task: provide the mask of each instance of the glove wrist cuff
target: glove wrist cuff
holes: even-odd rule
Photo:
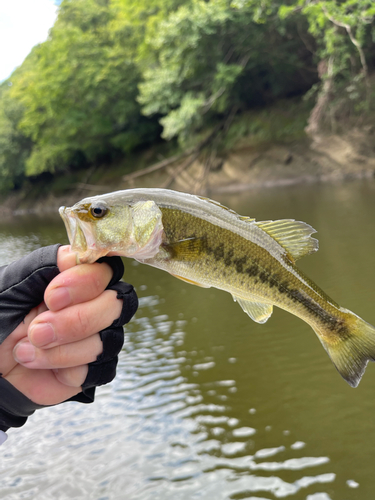
[[[36,409],[44,408],[45,406],[37,404],[29,399],[4,378],[0,377],[0,430],[5,431],[12,427],[20,427],[25,424],[28,417],[34,413]]]

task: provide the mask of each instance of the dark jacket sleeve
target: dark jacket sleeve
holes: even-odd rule
[[[28,417],[33,414],[36,409],[39,409],[44,407],[33,402],[25,396],[6,380],[0,376],[0,430],[5,432],[11,427],[20,427],[24,425]]]

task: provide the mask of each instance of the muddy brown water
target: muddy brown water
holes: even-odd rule
[[[216,499],[370,500],[374,498],[375,438],[375,365],[370,364],[359,387],[353,390],[339,376],[310,327],[288,313],[277,310],[264,326],[253,323],[226,292],[187,285],[163,272],[128,260],[124,278],[135,285],[140,299],[140,308],[135,318],[125,329],[126,341],[120,357],[117,378],[109,385],[98,389],[94,405],[69,403],[37,412],[22,429],[9,431],[9,439],[0,449],[0,493],[2,498],[167,500]],[[375,325],[375,182],[362,181],[339,185],[321,185],[276,189],[216,197],[221,202],[241,213],[259,219],[293,218],[308,222],[319,231],[320,251],[299,261],[299,265],[330,297]],[[5,264],[42,245],[66,241],[65,229],[59,218],[17,217],[10,223],[0,223],[0,263]]]

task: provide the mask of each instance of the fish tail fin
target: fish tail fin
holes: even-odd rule
[[[346,331],[336,337],[335,341],[326,339],[332,339],[332,335],[328,336],[317,328],[314,328],[325,349],[329,355],[334,365],[342,377],[353,387],[357,387],[367,366],[368,361],[375,361],[375,328],[350,311],[342,308],[341,310],[345,312],[348,318]]]

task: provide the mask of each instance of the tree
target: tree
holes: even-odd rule
[[[9,92],[9,82],[5,81],[0,87],[0,191],[6,191],[18,187],[24,178],[25,168],[25,163],[32,147],[32,141],[19,131],[17,127],[22,117],[24,111],[21,104],[10,97]]]
[[[370,104],[369,82],[368,78],[369,74],[366,51],[373,50],[373,42],[375,35],[374,23],[375,13],[375,5],[372,0],[346,0],[342,1],[330,0],[299,0],[292,6],[288,7],[282,6],[279,11],[281,18],[299,10],[307,19],[309,26],[309,31],[314,37],[316,41],[319,73],[322,83],[315,104],[310,116],[307,132],[313,135],[317,134],[324,123],[328,118],[331,123],[335,118],[335,114],[341,114],[354,104],[361,113],[366,112]]]
[[[307,130],[315,134],[326,121],[349,109],[364,113],[374,105],[369,76],[375,56],[375,4],[371,0],[211,0],[62,0],[58,17],[47,41],[34,48],[21,66],[0,89],[0,185],[11,187],[18,183],[23,175],[33,176],[45,172],[62,171],[125,155],[140,145],[158,140],[161,132],[164,139],[177,138],[183,143],[196,141],[195,133],[214,129],[218,121],[227,123],[220,130],[225,131],[234,115],[255,107],[264,106],[280,98],[308,93],[316,99]]]
[[[281,20],[288,18],[292,21],[301,15],[306,19],[309,33],[314,39],[313,50],[321,82],[316,97],[316,104],[312,111],[307,129],[311,134],[316,134],[326,119],[331,120],[335,114],[354,107],[356,112],[364,113],[368,110],[371,100],[368,77],[369,73],[368,59],[374,57],[375,24],[375,5],[373,0],[292,0],[287,3],[275,0],[233,0],[233,4],[239,8],[246,6],[253,8],[257,22],[266,22],[277,13]]]
[[[35,145],[26,163],[26,174],[33,175],[46,171],[63,170],[70,164],[75,166],[131,150],[140,143],[154,139],[159,131],[157,123],[142,116],[139,105],[136,100],[139,71],[135,63],[136,47],[132,25],[120,26],[116,10],[109,2],[101,0],[64,0],[61,5],[59,15],[48,40],[34,49],[34,65],[12,80],[11,96],[24,106],[25,111],[19,126],[23,133],[33,139]]]
[[[286,29],[296,32],[288,21],[281,21],[278,17],[268,24],[254,22],[254,13],[252,7],[233,8],[227,0],[193,0],[189,5],[183,5],[157,25],[156,29],[149,31],[146,42],[150,64],[143,72],[143,82],[139,85],[140,93],[138,100],[143,106],[143,111],[147,116],[162,115],[163,137],[169,139],[177,135],[182,139],[202,125],[209,123],[211,119],[226,116],[234,109],[244,109],[265,104],[279,97],[288,95],[302,88],[306,91],[314,81],[304,68],[309,55],[299,38],[290,36]]]

